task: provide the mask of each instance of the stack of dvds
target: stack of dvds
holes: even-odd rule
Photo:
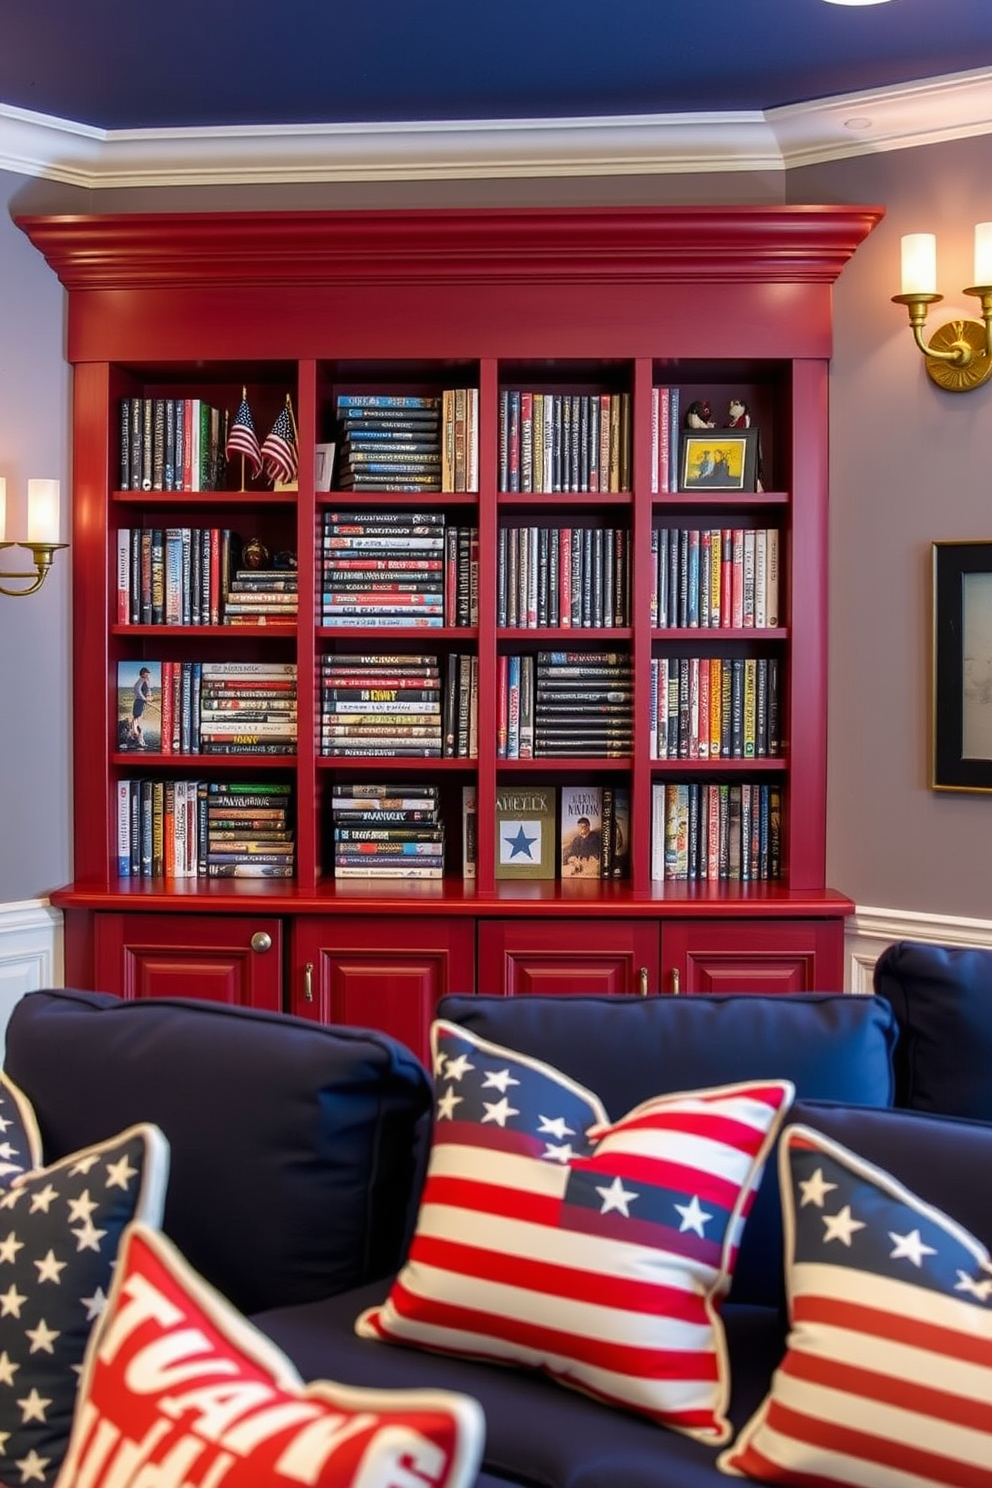
[[[439,814],[439,788],[425,784],[370,784],[352,783],[333,786],[332,811],[334,837],[334,872],[336,879],[361,877],[441,879],[444,872],[444,833]]]
[[[445,518],[442,512],[366,511],[326,511],[323,519],[321,622],[324,626],[389,627],[405,626],[443,627],[445,614]]]
[[[205,799],[205,868],[208,877],[291,878],[295,871],[295,846],[292,828],[292,787],[286,782],[210,782],[200,787]]]
[[[297,747],[297,669],[294,663],[230,662],[203,662],[200,675],[199,734],[201,754],[295,754]]]
[[[438,658],[434,655],[326,655],[321,658],[321,753],[326,756],[349,757],[371,756],[441,757],[442,751],[442,690]]]
[[[228,625],[252,624],[257,625],[294,624],[297,617],[298,593],[297,571],[288,569],[238,569],[231,580],[224,601],[224,623]]]
[[[343,490],[408,491],[436,491],[441,489],[441,398],[432,396],[370,394],[340,394],[336,400],[339,425],[339,462],[338,485]]]
[[[612,652],[538,652],[535,686],[534,757],[565,756],[618,757],[630,755],[633,746],[632,669],[629,655]]]

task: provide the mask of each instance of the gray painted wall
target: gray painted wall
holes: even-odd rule
[[[991,137],[839,162],[773,177],[709,176],[282,189],[89,194],[0,174],[0,188],[9,212],[442,205],[780,201],[875,203],[887,207],[887,217],[845,270],[835,293],[835,355],[832,367],[831,628],[828,878],[863,906],[979,917],[992,916],[987,867],[992,796],[933,794],[927,786],[931,540],[992,537],[992,386],[955,398],[931,385],[911,341],[904,310],[889,303],[899,286],[899,235],[910,230],[938,231],[940,275],[948,316],[975,309],[957,290],[970,282],[972,224],[992,217]],[[69,872],[69,589],[65,565],[31,601],[0,601],[0,902],[33,896],[63,880]],[[22,485],[29,474],[67,475],[68,382],[62,363],[62,297],[54,277],[6,216],[0,223],[0,473]]]

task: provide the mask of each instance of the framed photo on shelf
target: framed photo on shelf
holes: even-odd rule
[[[743,428],[688,430],[682,436],[679,482],[680,489],[687,492],[724,491],[754,492],[756,488],[758,433],[756,426]]]
[[[318,443],[315,447],[315,491],[330,491],[333,472],[334,458],[336,447],[334,443]]]
[[[933,641],[931,785],[933,789],[992,792],[992,540],[933,542]]]

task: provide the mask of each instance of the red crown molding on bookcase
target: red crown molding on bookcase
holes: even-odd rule
[[[884,213],[881,207],[814,206],[784,207],[635,207],[624,209],[499,209],[349,212],[299,212],[22,216],[16,220],[69,290],[89,290],[297,284],[481,282],[613,282],[831,283]]]

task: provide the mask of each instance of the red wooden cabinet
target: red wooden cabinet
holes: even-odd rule
[[[754,919],[665,921],[662,931],[662,973],[659,990],[664,993],[788,993],[843,990],[843,919],[829,920],[758,920]]]
[[[95,915],[93,946],[95,988],[129,998],[166,997],[196,997],[249,1007],[281,1010],[282,1002],[283,924],[277,917],[114,912]]]
[[[467,993],[475,991],[475,928],[472,920],[441,917],[416,918],[398,915],[386,921],[359,916],[299,918],[292,933],[289,1011],[318,1021],[376,1028],[397,1037],[429,1064],[429,1030],[438,1000],[447,993]]]
[[[658,922],[615,919],[599,922],[548,919],[481,921],[478,934],[478,990],[482,993],[509,995],[542,994],[609,994],[642,993],[658,985]]]

